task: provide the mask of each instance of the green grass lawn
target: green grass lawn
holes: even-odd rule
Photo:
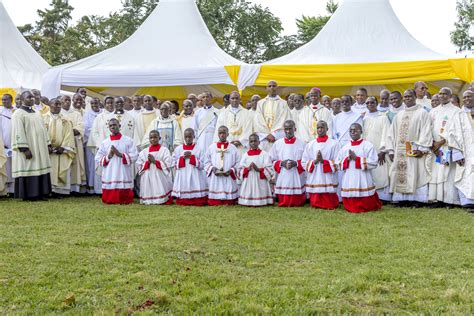
[[[103,206],[98,198],[72,198],[57,201],[30,203],[0,199],[0,314],[39,314],[65,312],[70,314],[113,313],[124,314],[136,312],[185,314],[236,313],[306,314],[311,313],[391,313],[474,314],[474,216],[460,209],[397,209],[385,206],[383,211],[365,214],[350,214],[340,209],[336,211],[313,210],[308,207],[291,209],[226,207],[189,208],[172,206]]]

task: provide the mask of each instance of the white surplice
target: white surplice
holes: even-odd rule
[[[205,166],[205,171],[208,178],[209,176],[209,199],[224,200],[234,200],[238,198],[238,186],[236,180],[237,172],[237,168],[240,161],[240,152],[235,146],[229,143],[219,143],[212,143],[209,147],[206,153]],[[231,175],[227,177],[223,176],[216,176],[212,170],[214,167],[225,172],[230,171]]]
[[[172,195],[177,198],[182,199],[186,199],[201,198],[207,196],[209,190],[206,176],[204,170],[204,164],[205,154],[197,145],[193,144],[194,145],[181,145],[176,148],[173,154],[173,166],[175,169],[175,179],[173,185]],[[183,156],[186,151],[191,151],[191,156],[188,160]]]
[[[299,195],[305,193],[305,174],[304,169],[301,163],[302,156],[306,145],[307,144],[303,141],[294,137],[290,140],[284,138],[276,141],[271,150],[271,158],[273,162],[276,173],[276,177],[275,194],[292,195]],[[285,160],[292,160],[297,162],[297,166],[293,168],[288,169],[280,164]]]
[[[269,181],[273,178],[274,172],[272,162],[269,154],[259,149],[257,150],[250,150],[243,154],[239,166],[239,177],[241,181],[238,204],[248,206],[258,206],[271,205],[274,203],[271,189]],[[259,168],[258,172],[254,170],[250,170],[249,167],[252,162]]]
[[[151,146],[141,151],[138,157],[136,165],[138,169],[138,173],[140,177],[140,204],[150,205],[153,204],[162,204],[167,202],[171,197],[171,193],[173,184],[170,170],[172,167],[172,159],[168,148],[160,145]],[[155,164],[151,164],[148,160],[148,156],[150,153],[155,159]]]
[[[334,117],[333,122],[333,139],[338,140],[339,144],[341,148],[351,141],[349,132],[350,126],[354,123],[358,123],[363,125],[363,120],[361,115],[352,111],[345,112],[343,111]]]
[[[320,143],[318,138],[308,143],[302,157],[302,166],[305,168],[307,175],[305,188],[307,193],[337,193],[338,183],[338,179],[336,159],[340,149],[339,144],[336,140],[330,139],[324,140],[322,138]],[[320,151],[324,162],[322,163],[316,163],[316,159],[319,151]]]

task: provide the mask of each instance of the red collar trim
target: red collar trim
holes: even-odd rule
[[[327,141],[328,139],[328,135],[326,135],[322,137],[317,137],[317,139],[316,139],[318,143],[323,143]]]
[[[351,145],[353,146],[357,146],[361,144],[363,141],[362,137],[361,139],[360,139],[356,141],[351,141]]]
[[[114,135],[110,135],[110,139],[113,140],[120,140],[122,136],[119,132],[118,134]]]
[[[256,156],[261,155],[259,154],[263,151],[262,150],[258,148],[256,149],[252,149],[248,150],[247,154],[249,155],[247,156]]]
[[[285,144],[294,144],[296,141],[296,137],[294,137],[290,139],[287,139],[285,136],[284,140]]]
[[[160,144],[156,145],[151,145],[149,148],[149,152],[156,152],[160,150],[161,146]]]
[[[195,144],[188,145],[184,144],[183,145],[183,150],[189,150],[189,151],[194,149],[195,145]]]
[[[228,142],[227,142],[217,142],[216,145],[217,143],[217,148],[220,149],[223,145],[224,149],[227,149],[229,144]]]

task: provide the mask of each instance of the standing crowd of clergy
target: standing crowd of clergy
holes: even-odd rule
[[[275,200],[283,207],[304,205],[308,199],[312,207],[335,210],[341,202],[348,212],[365,212],[380,209],[383,203],[405,206],[449,207],[459,205],[472,211],[474,205],[474,83],[463,94],[461,103],[448,87],[430,97],[425,82],[417,82],[413,88],[402,92],[382,90],[379,97],[369,96],[365,88],[358,89],[355,97],[347,95],[332,99],[315,87],[305,95],[292,93],[284,99],[279,96],[277,83],[271,80],[267,86],[268,95],[264,98],[254,95],[244,107],[239,93],[235,91],[224,97],[224,105],[214,104],[211,93],[205,92],[198,96],[191,94],[182,103],[181,112],[177,101],[161,102],[153,96],[90,98],[82,87],[72,96],[62,96],[49,100],[37,90],[25,91],[14,99],[8,94],[3,95],[0,110],[0,144],[4,150],[0,152],[0,196],[12,195],[25,200],[43,200],[51,197],[60,198],[67,195],[101,194],[104,204],[130,204],[137,195],[141,204],[215,205],[235,205],[258,206],[273,205]]]

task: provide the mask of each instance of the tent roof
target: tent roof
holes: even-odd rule
[[[243,63],[225,53],[216,43],[202,18],[194,0],[161,0],[155,9],[137,30],[126,40],[117,46],[81,60],[54,68],[45,78],[44,87],[48,88],[55,79],[55,90],[59,89],[59,85],[72,86],[115,87],[179,86],[185,85],[214,84],[226,84],[235,85],[224,66],[239,65]]]
[[[269,61],[263,64],[338,64],[411,61],[445,59],[446,57],[435,52],[424,46],[409,33],[399,20],[391,6],[389,0],[344,0],[328,22],[313,40],[292,52],[284,56]]]
[[[25,89],[40,88],[42,76],[47,70],[49,66],[47,62],[32,48],[14,24],[3,5],[2,1],[0,0],[0,88]]]

